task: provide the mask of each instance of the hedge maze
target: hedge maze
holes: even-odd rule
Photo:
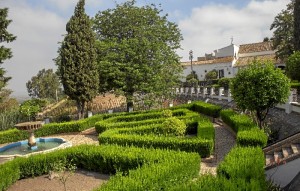
[[[260,147],[264,144],[265,135],[258,131],[254,125],[245,129],[236,121],[238,114],[231,112],[221,114],[223,121],[237,130],[237,138],[242,137],[238,144],[225,158],[217,169],[218,175],[214,176],[209,175],[199,176],[201,158],[209,156],[214,153],[214,138],[215,134],[213,124],[207,116],[216,117],[220,115],[220,107],[200,102],[178,106],[166,111],[160,110],[154,110],[142,112],[103,114],[79,121],[45,125],[38,133],[43,136],[65,132],[77,132],[94,126],[99,134],[99,146],[82,145],[45,154],[35,155],[25,158],[18,158],[0,165],[0,190],[5,190],[19,179],[46,174],[50,169],[53,163],[62,160],[75,163],[76,167],[111,175],[110,180],[96,190],[265,190],[266,186],[263,167],[264,163],[264,157]],[[0,132],[0,142],[15,141],[23,137],[15,130],[10,130],[6,132]],[[257,131],[255,136],[245,136],[241,133],[247,131]]]

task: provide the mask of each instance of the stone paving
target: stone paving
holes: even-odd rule
[[[217,174],[216,169],[217,171],[217,167],[221,161],[223,161],[225,157],[235,144],[236,142],[235,134],[229,129],[230,128],[223,125],[215,123],[214,125],[215,129],[215,151],[214,155],[209,158],[205,159],[202,159],[200,171],[200,174],[205,174],[209,173],[215,175]]]

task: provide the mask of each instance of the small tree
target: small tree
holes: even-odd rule
[[[218,78],[218,74],[217,70],[211,70],[213,71],[209,71],[205,76],[205,79],[208,80],[213,80]]]
[[[280,69],[276,69],[271,61],[264,61],[254,60],[249,66],[249,67],[241,69],[231,83],[230,86],[233,98],[240,109],[244,110],[255,111],[256,120],[260,128],[263,128],[263,122],[267,115],[270,108],[280,103],[284,103],[287,99],[289,95],[290,85],[289,79],[284,75]]]
[[[61,47],[59,50],[59,55],[56,60],[58,67],[58,72],[60,76],[64,89],[65,94],[69,96],[73,100],[75,100],[77,104],[78,114],[79,119],[84,116],[84,110],[86,102],[90,101],[97,95],[99,84],[99,79],[96,61],[95,35],[91,28],[91,22],[88,16],[86,15],[84,7],[85,2],[84,0],[80,0],[77,5],[75,9],[74,14],[69,21],[66,26],[67,34],[65,37]]]
[[[190,86],[196,86],[197,85],[199,81],[198,76],[195,71],[192,71],[191,74],[187,75],[186,80],[186,81],[189,87]]]
[[[21,104],[19,109],[21,114],[29,120],[29,121],[33,119],[34,121],[38,112],[42,111],[42,110],[46,105],[46,101],[44,100],[36,99],[33,99],[25,101]]]
[[[39,71],[37,75],[32,77],[26,84],[27,90],[29,95],[33,98],[38,98],[43,99],[45,98],[51,100],[57,100],[58,96],[62,95],[62,90],[58,75],[54,73],[52,69],[48,69],[48,70],[43,69]]]
[[[292,54],[292,55],[288,57],[288,59],[286,63],[286,72],[289,77],[293,80],[297,80],[300,81],[300,51],[297,51]]]

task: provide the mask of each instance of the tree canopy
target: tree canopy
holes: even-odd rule
[[[100,92],[114,91],[123,94],[127,99],[127,104],[128,108],[133,106],[133,101],[134,97],[158,97],[162,96],[167,97],[171,92],[173,87],[178,83],[182,70],[178,56],[174,50],[180,48],[181,35],[177,25],[167,20],[167,15],[162,15],[162,10],[158,9],[155,5],[148,5],[140,7],[136,6],[134,1],[129,1],[123,4],[117,5],[115,9],[110,9],[97,13],[94,19],[93,29],[95,30],[97,39],[98,60],[100,75]]]
[[[286,64],[286,72],[289,77],[293,80],[297,80],[300,81],[300,51],[297,51],[292,54],[292,55],[288,57]]]
[[[58,75],[51,69],[45,70],[47,69],[43,69],[39,71],[37,75],[32,77],[26,84],[27,90],[29,95],[33,98],[47,99],[51,100],[55,100],[62,94],[62,90]]]
[[[1,42],[0,51],[0,65],[4,63],[4,60],[10,59],[12,56],[12,54],[11,49],[4,46],[3,43],[9,43],[15,40],[16,38],[17,37],[7,31],[7,29],[9,25],[12,21],[7,19],[8,13],[8,8],[0,8],[0,44]],[[10,77],[5,77],[5,72],[4,68],[0,67],[0,90],[7,85],[7,82],[12,78]]]
[[[89,18],[86,14],[84,9],[85,1],[83,0],[79,0],[78,4],[77,4],[75,9],[74,14],[70,19],[66,26],[67,33],[65,36],[60,49],[59,50],[59,55],[56,60],[58,67],[58,71],[61,81],[63,85],[65,94],[69,96],[71,99],[76,101],[78,110],[78,116],[79,118],[83,117],[84,112],[84,108],[87,101],[90,101],[97,95],[99,83],[99,79],[96,61],[95,35],[91,27],[91,22]]]
[[[263,61],[255,60],[247,67],[239,70],[235,78],[232,79],[230,86],[233,98],[240,109],[245,110],[254,111],[256,115],[256,119],[260,127],[262,127],[262,123],[267,115],[270,108],[275,106],[276,104],[283,103],[286,101],[289,95],[290,89],[289,79],[284,75],[280,69],[274,67],[274,64],[270,61]]]
[[[272,24],[271,25],[270,30],[274,30],[272,39],[274,48],[277,49],[276,56],[281,59],[283,60],[287,59],[287,57],[293,53],[294,49],[294,12],[295,0],[293,0],[288,4],[286,9],[281,11],[275,18]]]

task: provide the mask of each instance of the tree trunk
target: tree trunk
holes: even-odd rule
[[[127,103],[127,110],[125,111],[129,112],[132,112],[133,110],[133,101],[132,100],[128,100]]]
[[[84,118],[84,111],[85,101],[77,101],[77,110],[78,118],[79,120],[83,118]]]

